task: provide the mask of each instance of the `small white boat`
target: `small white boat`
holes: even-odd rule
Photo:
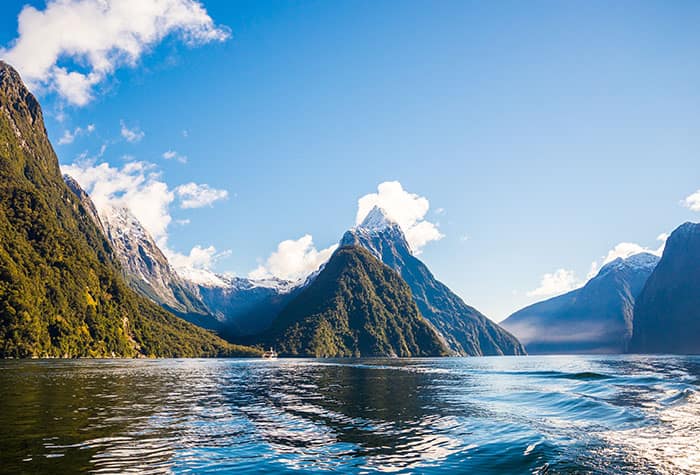
[[[266,351],[262,354],[262,358],[265,359],[277,359],[278,355],[271,347],[268,351]]]

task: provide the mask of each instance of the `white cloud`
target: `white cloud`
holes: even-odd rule
[[[693,211],[700,212],[700,190],[699,190],[685,198],[682,202],[682,205],[688,208]]]
[[[286,240],[279,243],[276,251],[272,253],[262,265],[249,273],[249,278],[256,279],[275,277],[282,279],[294,281],[304,278],[316,270],[327,261],[338,246],[334,245],[319,251],[314,247],[312,235],[307,234],[296,240]]]
[[[188,157],[180,154],[175,151],[171,150],[168,150],[162,154],[162,157],[166,160],[175,160],[181,163],[187,163]]]
[[[535,297],[544,298],[559,295],[575,289],[581,285],[580,281],[576,277],[573,270],[559,269],[552,273],[547,273],[543,276],[539,287],[532,291],[525,293],[529,297]]]
[[[161,178],[154,165],[146,162],[132,161],[125,164],[120,168],[111,166],[108,162],[97,164],[91,160],[80,160],[72,164],[62,166],[62,171],[74,177],[89,194],[98,210],[104,210],[110,206],[127,207],[136,217],[162,248],[167,240],[167,229],[172,219],[168,208],[175,198],[175,194]]]
[[[80,127],[76,127],[73,131],[65,130],[63,135],[58,141],[59,145],[69,144],[73,142],[75,138],[81,135],[88,135],[95,131],[95,124],[89,124],[84,128]]]
[[[170,263],[175,269],[189,269],[210,270],[217,261],[232,254],[230,250],[218,252],[214,246],[203,247],[199,245],[195,245],[188,254],[182,254],[170,250],[167,256]]]
[[[180,206],[185,209],[190,208],[198,208],[206,206],[210,206],[216,201],[228,198],[228,191],[212,188],[205,184],[198,184],[191,182],[186,184],[178,186],[175,191],[180,199]]]
[[[58,144],[59,145],[69,144],[73,142],[75,137],[75,133],[70,131],[71,130],[65,130],[63,136],[59,139]]]
[[[378,206],[386,212],[387,216],[396,222],[402,229],[411,248],[415,254],[420,254],[426,243],[444,238],[435,224],[424,219],[430,207],[428,199],[404,190],[400,182],[396,181],[379,183],[377,193],[372,193],[365,195],[358,200],[358,208],[356,216],[356,224],[361,224],[364,219],[374,206]]]
[[[138,142],[144,138],[145,133],[137,127],[128,128],[123,120],[120,123],[121,129],[120,131],[123,138],[129,142],[132,143]]]
[[[228,29],[215,25],[205,8],[197,0],[48,0],[44,11],[28,5],[23,8],[18,17],[18,36],[8,48],[0,49],[0,57],[17,68],[30,87],[54,91],[71,103],[81,107],[91,101],[94,95],[94,88],[121,66],[135,66],[141,56],[170,35],[174,35],[190,46],[225,40],[231,36]]]

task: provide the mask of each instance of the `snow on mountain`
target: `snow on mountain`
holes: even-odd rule
[[[653,269],[658,263],[659,257],[653,254],[644,252],[630,256],[626,258],[617,258],[602,267],[599,272],[599,275],[601,275],[614,270],[618,271],[626,269],[634,270]]]
[[[389,218],[384,210],[378,206],[374,206],[359,226],[356,227],[369,231],[380,232],[391,226],[398,226],[398,224]]]
[[[132,286],[150,299],[176,313],[187,314],[208,315],[208,311],[197,295],[185,283],[170,265],[167,259],[148,232],[139,221],[126,207],[106,206],[99,209],[99,214],[104,227],[105,233],[119,258]]]
[[[179,267],[175,269],[176,273],[184,280],[193,284],[197,285],[213,287],[227,287],[227,282],[222,277],[207,269],[202,269],[187,267]]]

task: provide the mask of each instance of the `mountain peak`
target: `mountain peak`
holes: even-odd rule
[[[603,266],[600,270],[598,276],[612,270],[633,269],[653,269],[657,264],[660,258],[657,256],[648,252],[644,252],[636,254],[623,258],[619,257]]]
[[[108,204],[99,209],[99,213],[102,221],[110,228],[109,232],[115,234],[114,238],[127,234],[134,239],[145,239],[149,241],[153,241],[153,239],[133,213],[127,207]]]
[[[41,141],[41,146],[50,147],[44,126],[41,108],[37,100],[27,88],[17,71],[9,64],[0,60],[0,108],[6,108],[8,119],[14,123],[13,129],[15,134],[20,140],[20,145],[25,148],[38,145]]]
[[[686,222],[677,228],[672,234],[680,234],[684,235],[687,234],[691,234],[700,230],[700,223]]]
[[[374,206],[358,227],[361,228],[373,231],[380,231],[397,224],[395,221],[389,218],[385,210],[378,206]]]
[[[8,82],[20,82],[21,84],[21,79],[18,73],[14,68],[4,61],[0,60],[0,85],[4,85]]]

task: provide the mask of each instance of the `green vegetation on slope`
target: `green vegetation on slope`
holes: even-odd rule
[[[130,289],[123,280],[118,263],[109,245],[78,199],[66,186],[61,176],[57,159],[47,137],[39,104],[22,83],[15,70],[0,61],[0,357],[155,356],[168,357],[255,354],[258,350],[230,345],[219,338],[168,313]]]
[[[266,338],[283,355],[327,357],[375,356],[439,356],[447,353],[437,334],[421,315],[412,298],[410,289],[397,273],[379,261],[363,248],[352,246],[338,249],[315,280],[294,298],[275,320]]]

